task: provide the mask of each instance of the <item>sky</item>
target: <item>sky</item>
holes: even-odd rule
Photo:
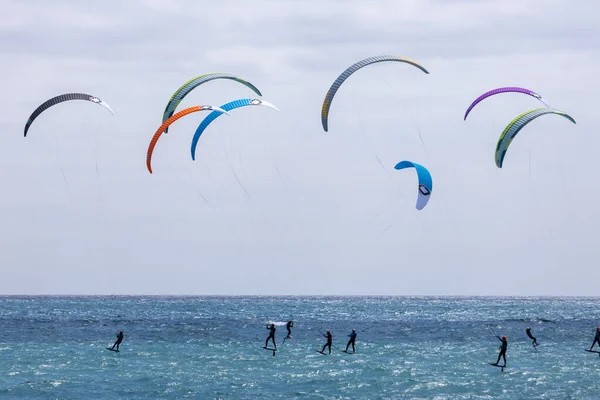
[[[597,1],[538,0],[522,1],[452,0],[282,1],[108,0],[100,2],[28,0],[1,0],[0,31],[0,129],[0,177],[3,189],[0,198],[0,294],[329,295],[415,295],[598,296],[600,197],[597,95],[600,88],[600,32]],[[212,72],[228,72],[253,83],[280,112],[266,107],[242,107],[214,121],[200,139],[194,162],[190,156],[191,137],[207,112],[194,113],[176,122],[158,143],[153,156],[153,175],[144,166],[148,143],[161,122],[164,107],[175,90],[192,77]],[[484,100],[463,120],[468,105],[482,93],[501,86],[522,86],[540,93],[550,105],[573,116],[577,125],[557,115],[546,115],[530,123],[515,137],[500,170],[493,161],[496,143],[505,126],[520,113],[543,106],[535,97],[504,93]],[[330,109],[328,133],[321,128],[320,113],[325,94],[338,75],[355,62],[381,54],[410,57],[428,70],[428,75],[408,64],[392,62],[370,65],[353,74],[338,91]],[[198,87],[177,108],[206,104],[218,106],[237,99],[256,97],[250,89],[231,80],[215,80]],[[35,108],[51,97],[68,92],[90,93],[109,103],[116,115],[89,102],[67,101],[43,112],[23,138],[23,126]],[[426,166],[434,179],[431,198],[424,210],[416,210],[417,182],[415,170],[395,171],[393,166],[404,159]]]

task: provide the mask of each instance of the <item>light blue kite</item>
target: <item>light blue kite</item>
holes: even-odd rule
[[[418,196],[416,206],[417,210],[422,210],[427,204],[430,198],[432,190],[432,179],[430,174],[428,170],[424,167],[419,164],[408,161],[402,161],[395,165],[395,170],[401,170],[407,168],[415,168],[416,172],[417,172],[419,184],[418,189]]]
[[[223,105],[220,108],[227,111],[246,106],[264,106],[272,108],[279,112],[279,109],[272,104],[268,102],[258,99],[251,99],[239,99]],[[217,111],[213,111],[201,122],[196,131],[193,137],[191,147],[191,155],[193,160],[195,160],[195,153],[198,141],[200,137],[209,124],[224,113]]]

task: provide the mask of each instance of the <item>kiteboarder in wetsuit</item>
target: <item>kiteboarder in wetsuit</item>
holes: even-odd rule
[[[283,341],[284,343],[286,339],[292,338],[291,333],[291,328],[292,328],[294,324],[293,321],[288,321],[286,325],[286,328],[288,333],[286,337],[285,337]]]
[[[328,346],[329,350],[329,354],[331,354],[332,339],[332,335],[330,331],[328,330],[327,329],[326,334],[321,334],[328,339],[327,340],[326,344],[323,347],[321,351],[321,353],[324,353],[326,347],[327,348]]]
[[[537,340],[531,333],[531,327],[527,327],[526,330],[526,332],[529,338],[533,339],[532,345],[535,347],[539,346],[538,345]]]
[[[266,329],[269,329],[270,331],[268,338],[266,340],[265,344],[265,348],[268,347],[268,341],[271,340],[272,340],[275,350],[277,347],[275,341],[275,334],[276,328],[274,323],[270,323],[272,324],[266,326]]]
[[[347,344],[345,351],[346,353],[348,350],[348,348],[351,344],[352,346],[353,353],[355,353],[355,341],[357,334],[355,329],[352,329],[352,333],[349,335],[348,335],[350,338]]]
[[[111,348],[112,351],[116,345],[117,349],[115,350],[119,351],[119,346],[121,343],[123,339],[124,335],[122,330],[115,336],[117,336],[117,340],[116,341]]]
[[[499,362],[501,357],[504,359],[504,366],[506,366],[506,358],[507,344],[508,346],[507,340],[507,336],[502,336],[502,339],[498,336],[496,336],[502,343],[500,347],[500,351],[496,364],[497,366]]]
[[[600,347],[600,326],[596,328],[596,332],[593,344],[592,345],[590,348],[590,352],[591,351],[597,342]]]

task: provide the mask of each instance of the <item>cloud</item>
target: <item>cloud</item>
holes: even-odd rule
[[[0,19],[0,56],[4,90],[0,102],[0,155],[3,195],[0,200],[5,229],[0,236],[0,262],[8,272],[0,285],[1,293],[333,294],[591,294],[597,253],[593,240],[600,215],[595,131],[600,119],[595,110],[596,76],[600,61],[595,2],[537,1],[291,1],[215,2],[142,0],[97,2],[7,1]],[[196,113],[177,122],[155,148],[152,176],[144,168],[148,142],[159,124],[166,102],[177,88],[192,77],[209,72],[230,72],[252,82],[281,112],[243,108],[211,124],[199,143],[196,162],[189,159],[190,138],[206,113]],[[577,120],[577,126],[550,116],[534,121],[513,142],[501,171],[493,165],[495,143],[504,126],[519,113],[539,105],[535,99],[507,94],[485,100],[463,121],[464,109],[482,92],[507,84],[528,87]],[[401,63],[383,63],[359,70],[340,89],[331,108],[329,133],[323,133],[320,123],[321,104],[329,86],[342,71],[356,61],[379,54],[395,54],[412,58],[430,70],[430,76]],[[177,109],[197,104],[219,105],[255,94],[236,82],[214,81],[194,90]],[[65,92],[87,92],[106,100],[116,112],[115,117],[96,105],[74,102],[60,104],[41,115],[24,139],[21,130],[32,111],[46,99]],[[415,211],[416,177],[392,167],[403,158],[425,165],[433,174],[434,190],[426,210]],[[502,269],[508,280],[489,279]]]

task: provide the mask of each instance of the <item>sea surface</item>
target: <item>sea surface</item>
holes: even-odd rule
[[[99,297],[0,296],[0,398],[15,399],[600,399],[600,354],[583,351],[591,346],[596,326],[600,324],[600,298],[368,297],[197,297],[121,296]],[[508,365],[504,371],[487,363],[496,361],[500,342],[494,335],[508,335]],[[263,349],[268,333],[266,325],[269,321],[277,322],[277,353]],[[330,356],[317,353],[326,341],[320,333],[326,330],[333,332],[333,350]],[[348,354],[343,351],[352,328],[357,329],[356,354]],[[114,341],[119,330],[123,330],[125,336],[119,353],[106,350]],[[540,345],[536,351],[524,331],[529,324]],[[295,320],[291,338],[281,343],[286,334],[284,322]]]

